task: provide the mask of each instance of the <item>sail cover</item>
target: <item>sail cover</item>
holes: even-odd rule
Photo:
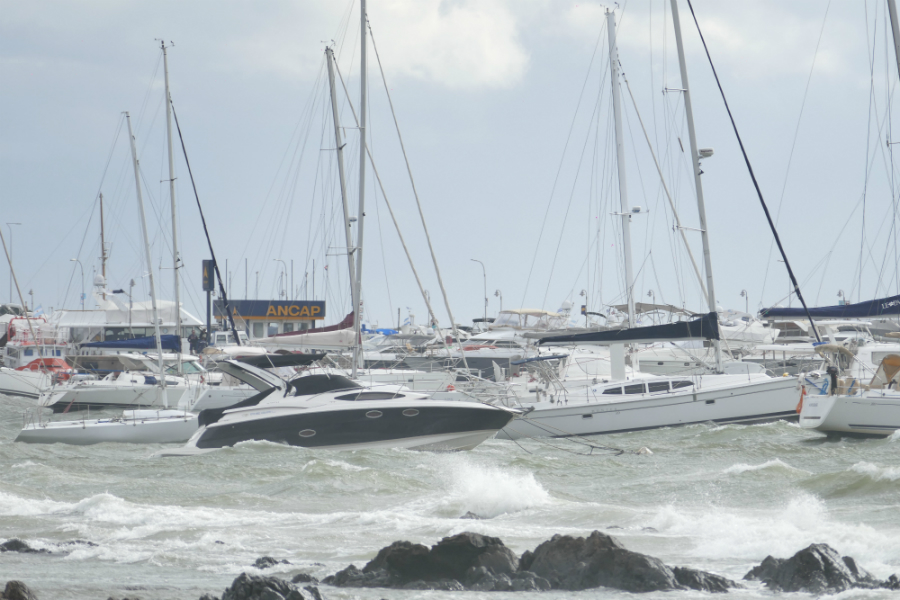
[[[99,342],[84,343],[79,346],[83,348],[95,348],[129,350],[157,350],[155,336],[148,336],[131,339]],[[169,350],[177,352],[181,350],[179,336],[172,334],[160,335],[161,345],[163,350]]]
[[[809,313],[812,318],[835,318],[839,319],[850,318],[870,318],[885,315],[900,315],[900,295],[890,297],[866,301],[860,303],[810,308]],[[761,318],[793,318],[806,319],[806,313],[803,308],[793,308],[773,307],[760,310]]]
[[[648,343],[660,341],[694,340],[698,339],[709,340],[716,340],[720,339],[717,313],[711,312],[698,319],[661,325],[584,333],[578,334],[554,336],[542,338],[539,343],[548,345],[591,344],[605,345],[621,343]]]

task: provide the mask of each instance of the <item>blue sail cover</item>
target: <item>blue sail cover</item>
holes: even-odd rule
[[[812,318],[834,318],[838,319],[853,318],[870,318],[888,315],[900,315],[900,295],[887,298],[873,300],[852,304],[810,308],[809,313]],[[803,308],[791,308],[774,307],[760,310],[760,315],[763,319],[776,317],[806,319],[807,315]]]
[[[157,350],[155,335],[133,339],[99,342],[93,342],[80,344],[82,348],[95,348],[108,349],[131,350]],[[179,336],[172,334],[160,335],[161,345],[163,350],[180,351],[180,340]]]
[[[604,345],[622,343],[650,343],[660,341],[699,340],[720,340],[717,313],[711,312],[695,320],[650,326],[545,337],[539,339],[539,344],[559,345],[564,344],[595,344]]]

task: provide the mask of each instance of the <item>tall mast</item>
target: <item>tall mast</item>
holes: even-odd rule
[[[106,265],[107,257],[105,243],[104,216],[103,207],[103,196],[101,192],[99,195],[100,215],[101,258],[101,272],[104,282],[104,286],[102,294],[103,299],[106,300]]]
[[[344,144],[341,135],[334,74],[334,55],[331,47],[326,47],[326,51],[332,110],[340,185],[344,218],[344,227],[348,259],[349,275],[351,282],[356,276],[354,264],[354,251],[351,230],[349,206],[346,188],[343,153]],[[355,286],[351,284],[351,296],[353,307],[358,305]]]
[[[692,165],[694,175],[700,225],[705,272],[706,271],[708,304],[710,312],[717,312],[717,304],[714,290],[712,268],[705,207],[702,188],[700,166],[688,80],[680,23],[677,0],[671,0],[672,15],[678,55],[683,92],[684,104],[689,134]],[[717,372],[722,373],[722,354],[719,340],[713,340]]]
[[[355,292],[351,294],[354,304],[354,343],[352,377],[356,378],[360,357],[360,344],[361,326],[360,322],[361,292],[364,222],[365,161],[366,151],[367,80],[366,39],[366,0],[360,0],[361,16],[361,57],[360,68],[361,72],[360,87],[360,120],[359,124],[360,142],[359,187],[359,198],[357,223],[358,227],[355,251],[357,255],[356,264],[356,275],[353,281]]]
[[[900,26],[898,26],[898,18],[895,0],[887,0],[890,18],[894,46],[896,59],[898,70],[898,74],[900,74],[900,35],[897,34],[900,32]]]
[[[624,145],[621,115],[621,102],[619,76],[619,63],[616,42],[616,29],[614,12],[607,10],[607,16],[610,67],[615,127],[619,191],[622,223],[627,301],[628,307],[628,327],[635,327],[635,315],[634,290],[630,228],[631,215],[628,202],[624,156]]]
[[[126,110],[125,114],[127,122],[133,162],[140,219],[147,263],[152,305],[152,316],[155,332],[155,338],[158,355],[158,364],[161,386],[161,394],[164,407],[168,408],[165,373],[164,368],[158,314],[156,293],[154,281],[149,239],[146,222],[140,182],[139,163],[136,154],[136,146],[129,114]]]
[[[178,341],[177,371],[179,375],[183,373],[183,367],[181,357],[181,335],[182,337],[179,271],[179,262],[176,209],[174,162],[172,135],[171,100],[169,82],[166,47],[164,41],[161,41],[161,48],[163,53],[167,124],[168,163],[171,209],[174,288],[175,312],[175,330]]]

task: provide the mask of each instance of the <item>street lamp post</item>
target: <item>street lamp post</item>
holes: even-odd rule
[[[497,296],[499,299],[500,306],[499,311],[502,312],[502,294],[501,290],[497,289],[494,294],[496,298]]]
[[[10,271],[9,278],[10,300],[11,304],[13,300],[12,264],[13,252],[13,236],[11,226],[14,225],[21,225],[21,223],[6,223],[9,230],[10,239],[9,252],[10,265],[9,266]]]
[[[747,290],[743,289],[742,289],[740,293],[740,296],[745,298],[745,313],[746,311],[749,315],[749,296]]]
[[[283,274],[282,283],[280,294],[282,296],[287,296],[284,290],[286,286],[287,272],[287,267],[285,261],[281,259],[272,259],[277,262],[281,262],[284,268]]]
[[[81,276],[81,307],[84,311],[84,301],[85,297],[84,290],[83,267],[79,259],[74,258],[69,260],[72,262],[76,262],[80,268]]]
[[[484,322],[486,322],[487,316],[488,297],[487,293],[486,282],[486,271],[483,262],[479,260],[475,259],[471,259],[471,260],[480,264],[483,272],[484,286]]]

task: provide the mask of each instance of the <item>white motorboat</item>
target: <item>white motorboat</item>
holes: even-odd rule
[[[884,358],[868,385],[862,385],[857,378],[838,378],[836,368],[832,366],[827,376],[819,383],[812,377],[803,378],[806,384],[800,412],[800,425],[804,428],[817,430],[830,435],[854,437],[885,437],[891,435],[900,428],[900,390],[898,384],[900,377],[900,354],[890,354]]]
[[[269,372],[235,361],[224,361],[219,368],[260,390],[259,394],[229,409],[207,410],[200,413],[200,428],[191,438],[185,448],[161,453],[166,456],[196,454],[253,440],[261,440],[311,448],[346,450],[370,448],[400,448],[447,451],[471,449],[494,435],[520,413],[516,411],[475,402],[433,400],[423,394],[363,386],[343,376],[325,374],[301,376],[287,382]]]

